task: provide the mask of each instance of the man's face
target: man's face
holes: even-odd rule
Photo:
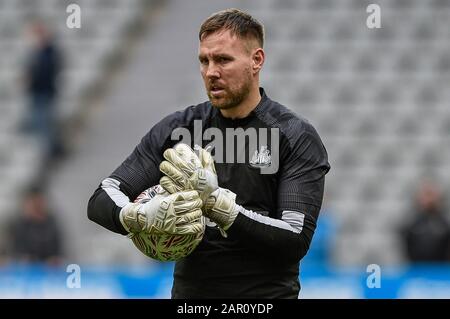
[[[222,109],[229,109],[238,106],[242,101],[246,99],[256,78],[252,72],[252,53],[247,40],[232,36],[228,30],[222,30],[209,35],[201,40],[199,47],[199,57],[201,73],[208,96],[213,106]]]

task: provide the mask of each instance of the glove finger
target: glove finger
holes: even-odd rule
[[[186,144],[182,143],[178,143],[180,144],[175,145],[174,150],[176,151],[180,158],[195,165],[196,169],[201,167],[201,162],[199,158],[192,148]]]
[[[214,159],[213,159],[211,154],[206,150],[202,148],[200,148],[199,151],[199,157],[203,168],[210,170],[215,173],[216,173],[215,167],[214,164]]]
[[[186,157],[187,158],[182,157],[173,149],[167,149],[163,154],[164,158],[168,161],[174,166],[180,170],[188,176],[189,176],[195,171],[196,167],[195,163],[193,161],[192,163],[192,158]]]
[[[161,172],[168,177],[173,181],[180,187],[184,189],[188,188],[189,185],[188,178],[182,171],[177,168],[171,163],[167,161],[163,161],[162,163],[161,161],[160,168],[159,166]]]
[[[163,157],[173,165],[188,175],[190,175],[194,169],[192,162],[191,164],[188,158],[181,158],[180,156],[175,149],[171,148],[168,149],[163,152]]]
[[[203,204],[201,199],[199,198],[195,198],[197,199],[192,200],[177,202],[174,203],[174,207],[175,211],[177,214],[181,214],[187,212],[197,209],[199,209],[201,208]]]
[[[179,202],[184,202],[191,201],[199,199],[199,195],[197,191],[193,190],[185,190],[187,191],[182,191],[172,195],[173,196],[175,196],[175,202],[178,202],[177,205],[182,203]]]
[[[176,223],[177,226],[180,225],[188,223],[192,223],[201,219],[202,215],[202,213],[200,209],[190,210],[189,212],[178,217]]]
[[[170,178],[166,176],[163,176],[160,180],[160,184],[168,193],[173,194],[177,192],[184,190],[183,187],[180,186]]]
[[[204,231],[204,225],[200,222],[194,222],[196,223],[184,224],[186,225],[181,225],[176,228],[177,234],[183,235],[188,234],[196,234],[200,233]]]

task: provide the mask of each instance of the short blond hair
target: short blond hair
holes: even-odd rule
[[[243,39],[249,39],[256,40],[259,46],[262,48],[264,44],[264,28],[262,24],[246,12],[233,8],[215,13],[204,21],[200,28],[199,35],[199,40],[201,41],[209,35],[222,30],[229,30],[231,34]]]

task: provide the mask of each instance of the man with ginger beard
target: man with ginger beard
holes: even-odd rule
[[[190,255],[176,262],[172,292],[172,298],[298,298],[300,289],[299,276],[299,263],[308,251],[317,222],[322,202],[325,176],[330,168],[326,151],[317,132],[311,124],[282,105],[271,100],[259,83],[259,74],[265,61],[263,25],[244,11],[229,9],[213,14],[201,26],[199,34],[199,54],[200,70],[209,100],[167,116],[147,133],[133,152],[108,178],[104,179],[89,201],[88,218],[116,233],[128,235],[130,226],[123,217],[129,212],[133,200],[144,190],[159,183],[164,187],[163,178],[171,178],[163,168],[168,150],[173,150],[179,141],[173,139],[174,131],[180,128],[194,134],[196,124],[200,122],[203,139],[200,146],[204,148],[215,135],[213,173],[218,183],[209,187],[210,193],[198,189],[202,202],[202,212],[207,218],[206,229],[202,242]],[[216,209],[219,197],[226,205],[226,209]],[[276,169],[267,170],[276,161]],[[229,130],[234,130],[230,140]],[[194,141],[190,141],[190,146],[194,148]]]

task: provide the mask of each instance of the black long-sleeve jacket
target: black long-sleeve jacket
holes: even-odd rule
[[[299,261],[307,253],[316,225],[323,197],[325,175],[330,169],[326,151],[317,132],[309,122],[278,103],[269,99],[262,88],[260,89],[262,98],[254,110],[246,118],[234,120],[223,117],[219,111],[206,102],[169,115],[153,127],[143,138],[129,157],[107,178],[102,182],[89,201],[88,216],[92,220],[112,231],[122,234],[127,234],[119,220],[119,212],[128,201],[133,200],[144,190],[159,183],[161,175],[159,168],[164,150],[173,146],[180,141],[203,146],[212,145],[219,185],[237,194],[236,202],[243,207],[228,232],[228,237],[224,238],[216,227],[208,226],[202,241],[192,254],[176,263],[172,298],[241,298],[297,298],[300,288],[299,279]]]

